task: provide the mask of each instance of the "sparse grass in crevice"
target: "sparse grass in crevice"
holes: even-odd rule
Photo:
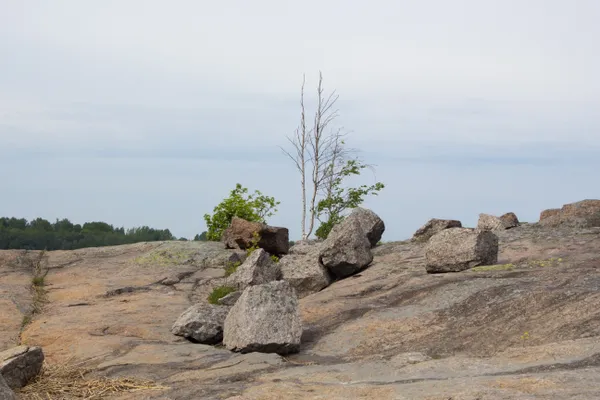
[[[236,272],[237,268],[241,265],[241,262],[237,261],[239,262],[227,262],[226,266],[225,267],[225,277],[227,277],[231,275]]]
[[[227,295],[236,291],[236,287],[226,286],[217,286],[219,287],[215,287],[208,297],[208,302],[211,304],[218,304],[218,300],[226,296]]]
[[[32,321],[34,316],[41,313],[45,305],[48,301],[45,286],[45,279],[49,271],[46,252],[45,250],[33,254],[27,250],[17,257],[17,261],[18,265],[26,269],[30,270],[33,276],[31,280],[32,302],[30,310],[23,317],[21,325],[21,331]]]

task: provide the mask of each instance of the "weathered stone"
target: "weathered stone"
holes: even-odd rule
[[[497,263],[498,249],[498,237],[490,231],[485,231],[466,228],[451,228],[442,231],[431,237],[425,248],[426,264],[426,269],[428,273],[452,272],[457,272],[472,268],[476,266],[485,265],[493,265]]]
[[[415,241],[424,242],[430,239],[434,235],[439,232],[445,229],[453,228],[458,227],[462,227],[462,223],[457,220],[452,220],[432,218],[424,225],[416,231],[413,235],[412,240]]]
[[[519,225],[519,221],[514,213],[510,212],[499,217],[487,214],[479,214],[479,218],[477,228],[481,230],[497,231],[511,228],[515,227]]]
[[[282,355],[299,351],[302,328],[296,292],[287,281],[276,281],[246,288],[241,296],[231,309],[225,320],[223,344],[230,350],[246,353],[251,352],[277,353]]]
[[[233,217],[230,226],[223,232],[221,240],[227,248],[244,250],[250,248],[254,243],[256,232],[260,237],[257,246],[274,255],[283,255],[288,253],[289,249],[289,232],[287,228],[270,226],[261,223],[248,221],[237,217]]]
[[[319,260],[327,269],[331,274],[338,278],[345,278],[358,272],[367,266],[372,262],[373,258],[371,251],[371,244],[357,219],[346,219],[332,229],[329,235],[322,245],[320,251]]]
[[[548,210],[543,210],[540,214],[539,222],[540,220],[540,222],[546,219],[556,215],[560,214],[561,210],[562,209],[546,209]]]
[[[31,347],[23,345],[5,351],[0,353],[0,373],[4,378],[8,386],[13,389],[24,387],[28,382],[39,374],[43,365],[44,357],[43,350],[39,347]]]
[[[231,293],[217,300],[217,303],[221,305],[229,306],[233,306],[237,300],[238,300],[242,293],[241,291],[237,291],[232,293]]]
[[[302,255],[311,253],[319,253],[320,246],[324,241],[315,239],[313,240],[301,240],[296,242],[294,246],[290,247],[288,254]]]
[[[383,221],[376,213],[371,210],[359,207],[356,207],[346,219],[356,219],[369,240],[371,247],[375,247],[380,240],[385,230],[385,225]]]
[[[279,262],[282,273],[282,279],[288,282],[296,291],[298,297],[302,298],[308,295],[319,291],[326,287],[331,283],[331,279],[327,271],[319,262],[318,248],[312,251],[304,254],[292,254],[282,257]]]
[[[281,278],[281,270],[279,264],[274,262],[266,251],[262,249],[257,249],[248,257],[244,263],[239,266],[236,270],[229,278],[228,284],[240,290],[244,290],[248,286],[266,283],[277,280]]]
[[[515,213],[511,212],[508,212],[499,217],[503,222],[506,230],[507,229],[517,227],[521,224],[520,223]]]
[[[581,228],[600,227],[600,200],[591,200],[590,199],[572,203],[566,204],[557,212],[554,210],[545,210],[540,217],[540,224],[547,227],[556,227],[561,226],[577,228]]]
[[[223,338],[223,327],[226,316],[229,311],[229,307],[211,304],[201,303],[192,306],[182,313],[171,328],[171,332],[176,335],[188,338],[203,344],[216,344],[221,342]]]
[[[302,335],[302,326],[298,304],[298,298],[293,287],[287,281],[276,281],[246,288],[225,319],[225,328],[223,340],[223,344],[230,350],[246,353],[253,352],[286,354],[297,352],[300,347],[300,339]]]
[[[0,400],[16,400],[16,396],[12,390],[10,388],[3,377],[1,373],[0,375]]]

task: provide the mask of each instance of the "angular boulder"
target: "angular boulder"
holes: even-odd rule
[[[2,375],[0,373],[0,400],[15,400],[17,399],[15,394],[8,385]]]
[[[43,363],[45,357],[41,348],[22,345],[2,352],[0,352],[0,373],[4,378],[8,386],[12,389],[16,389],[24,387],[29,381],[38,375],[41,371]]]
[[[229,311],[229,307],[204,303],[194,305],[190,307],[182,313],[173,325],[171,331],[173,334],[187,338],[203,344],[217,344],[221,342],[223,338],[223,328],[225,319]]]
[[[385,225],[382,219],[374,212],[368,209],[358,207],[354,209],[346,219],[356,219],[364,232],[372,247],[375,247],[380,240],[385,230]]]
[[[228,285],[235,287],[239,290],[243,290],[248,286],[266,283],[281,279],[281,270],[279,263],[275,263],[264,249],[257,249],[244,261],[228,279]]]
[[[420,228],[413,234],[412,241],[420,242],[424,242],[429,240],[432,236],[441,231],[446,229],[458,227],[462,227],[462,223],[457,220],[453,220],[432,218],[424,225]]]
[[[431,237],[425,248],[426,268],[428,273],[458,272],[482,265],[493,265],[497,263],[498,251],[498,238],[493,232],[475,229],[465,228],[451,228],[442,231]]]
[[[225,319],[223,342],[227,349],[244,353],[254,352],[286,354],[293,353],[299,350],[302,331],[298,300],[296,292],[287,281],[276,281],[246,288]]]
[[[224,230],[221,240],[228,249],[240,249],[244,250],[250,248],[254,243],[256,231],[260,237],[257,246],[274,255],[280,256],[288,253],[289,249],[289,232],[287,228],[270,226],[261,223],[248,221],[237,217],[233,217],[230,226]]]
[[[477,229],[483,230],[496,231],[509,229],[518,226],[519,222],[515,214],[511,212],[498,217],[492,215],[486,214],[479,214],[479,218],[478,222]]]
[[[540,217],[540,225],[548,227],[562,227],[581,228],[600,227],[600,200],[587,199],[582,201],[566,204],[559,210],[545,210]]]
[[[369,265],[373,259],[373,255],[371,251],[371,244],[358,219],[347,218],[339,224],[334,226],[326,240],[322,243],[319,256],[319,261],[333,276],[341,279],[352,275],[360,271]]]
[[[314,252],[318,252],[319,246],[324,242],[319,239],[311,239],[309,240],[301,240],[296,242],[289,250],[288,254],[293,255],[291,254],[298,255],[302,255]]]
[[[508,212],[499,217],[503,222],[506,229],[517,227],[521,224],[520,223],[515,213],[511,212]]]
[[[279,262],[282,274],[282,279],[288,282],[295,290],[299,299],[319,291],[326,287],[332,282],[328,272],[319,262],[319,257],[318,248],[315,248],[303,254],[292,254],[282,257]]]

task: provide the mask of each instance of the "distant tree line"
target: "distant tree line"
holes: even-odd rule
[[[59,250],[70,250],[88,247],[97,247],[154,241],[177,240],[168,229],[160,230],[145,226],[128,229],[114,227],[104,222],[87,222],[82,225],[74,224],[67,219],[57,220],[53,223],[41,218],[30,221],[22,218],[0,218],[0,249]]]

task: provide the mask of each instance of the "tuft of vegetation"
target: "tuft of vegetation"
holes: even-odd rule
[[[271,255],[270,257],[273,262],[278,263],[280,260],[280,258],[274,255]]]
[[[32,299],[31,309],[24,315],[21,324],[21,330],[31,323],[35,315],[40,314],[43,310],[44,306],[48,303],[47,294],[45,287],[45,278],[49,271],[48,262],[48,258],[45,250],[33,253],[27,249],[17,256],[15,261],[17,266],[27,270],[32,273],[31,283]]]
[[[51,250],[70,250],[88,247],[99,247],[152,241],[177,240],[168,229],[162,230],[153,229],[146,226],[126,230],[122,227],[117,228],[104,222],[87,222],[82,225],[74,224],[67,219],[57,220],[53,223],[41,218],[37,218],[31,221],[15,218],[0,218],[0,249]]]
[[[213,288],[212,292],[209,294],[208,298],[208,302],[211,304],[218,304],[218,300],[226,296],[227,295],[236,291],[236,287],[226,286],[220,286]]]
[[[273,216],[277,210],[277,206],[281,203],[276,201],[273,197],[265,196],[261,192],[256,190],[253,194],[247,194],[249,190],[238,183],[235,188],[230,193],[229,197],[225,199],[213,209],[213,215],[205,214],[204,217],[208,230],[205,238],[211,241],[220,241],[223,232],[230,224],[234,216],[244,219],[248,221],[266,223],[265,218]]]
[[[228,262],[225,267],[225,277],[227,277],[231,275],[236,272],[237,268],[241,265],[241,262],[237,261],[238,262]]]
[[[246,249],[246,255],[249,256],[255,251],[259,249],[258,245],[261,239],[260,235],[257,231],[253,233],[253,238],[251,241],[251,245],[250,247]]]

